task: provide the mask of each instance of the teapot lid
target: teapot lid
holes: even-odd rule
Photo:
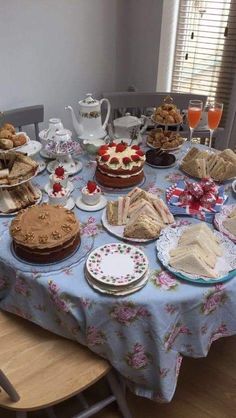
[[[87,93],[85,98],[83,100],[79,101],[79,104],[82,106],[87,106],[89,107],[99,105],[99,101],[95,99],[92,97],[92,93]]]
[[[113,122],[114,126],[120,127],[124,127],[128,128],[130,127],[137,126],[141,125],[142,122],[136,116],[132,116],[128,113],[127,112],[126,116],[121,117],[114,120]]]

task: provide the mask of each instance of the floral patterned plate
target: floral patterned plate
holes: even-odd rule
[[[114,289],[104,287],[99,283],[94,280],[85,270],[85,276],[87,281],[92,288],[104,294],[115,296],[124,296],[129,295],[141,289],[147,284],[149,276],[148,273],[144,275],[144,277],[140,280],[136,286],[136,284],[131,287],[127,287],[126,289],[122,287],[122,289],[118,288]]]
[[[102,214],[102,223],[105,229],[113,235],[124,240],[132,242],[147,242],[155,240],[156,238],[145,239],[124,237],[124,230],[125,226],[123,225],[113,225],[109,224],[107,218],[106,213],[106,209],[105,209]]]
[[[215,269],[218,277],[214,279],[206,277],[200,277],[196,275],[183,272],[184,271],[179,271],[169,265],[169,251],[177,246],[177,243],[181,235],[187,227],[185,226],[181,226],[183,227],[175,228],[168,227],[163,230],[159,238],[156,243],[157,253],[158,251],[158,257],[164,267],[170,271],[176,276],[193,283],[210,284],[215,284],[223,282],[228,280],[235,276],[236,270],[236,246],[226,237],[222,234],[216,231],[214,231],[215,236],[216,235],[223,250],[223,256],[219,257],[218,258]]]
[[[231,233],[224,227],[223,223],[231,212],[236,208],[236,205],[224,205],[220,213],[215,214],[214,220],[214,224],[217,229],[235,243],[236,243],[236,236]]]
[[[144,253],[139,249],[133,246],[123,243],[110,243],[97,248],[92,252],[90,254],[86,262],[86,268],[90,276],[98,282],[115,286],[122,286],[137,282],[148,270],[148,260]]]

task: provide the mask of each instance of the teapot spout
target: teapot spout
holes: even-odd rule
[[[79,123],[75,115],[73,108],[71,106],[67,106],[66,105],[65,110],[69,110],[71,112],[72,120],[73,125],[76,132],[78,136],[81,136],[83,132],[83,128],[82,124]]]

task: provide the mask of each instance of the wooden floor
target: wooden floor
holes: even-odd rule
[[[134,418],[236,418],[236,337],[224,338],[214,343],[208,356],[206,359],[185,359],[182,366],[177,388],[173,401],[169,404],[161,405],[128,393],[128,403]],[[77,399],[72,399],[61,404],[55,408],[58,418],[70,418],[79,411],[79,405]],[[95,400],[107,393],[107,389],[105,383],[100,382],[86,392],[87,400]],[[113,404],[95,416],[95,418],[122,418],[115,404]],[[0,409],[0,418],[13,418],[14,414]],[[47,416],[43,413],[35,413],[29,414],[29,418],[44,418]]]

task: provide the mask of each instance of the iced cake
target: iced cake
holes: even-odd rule
[[[12,222],[9,230],[13,240],[13,245],[16,255],[25,260],[30,262],[43,263],[50,263],[60,261],[73,253],[78,247],[80,243],[80,227],[79,222],[75,217],[74,213],[60,206],[55,206],[44,204],[31,207],[21,211]]]

